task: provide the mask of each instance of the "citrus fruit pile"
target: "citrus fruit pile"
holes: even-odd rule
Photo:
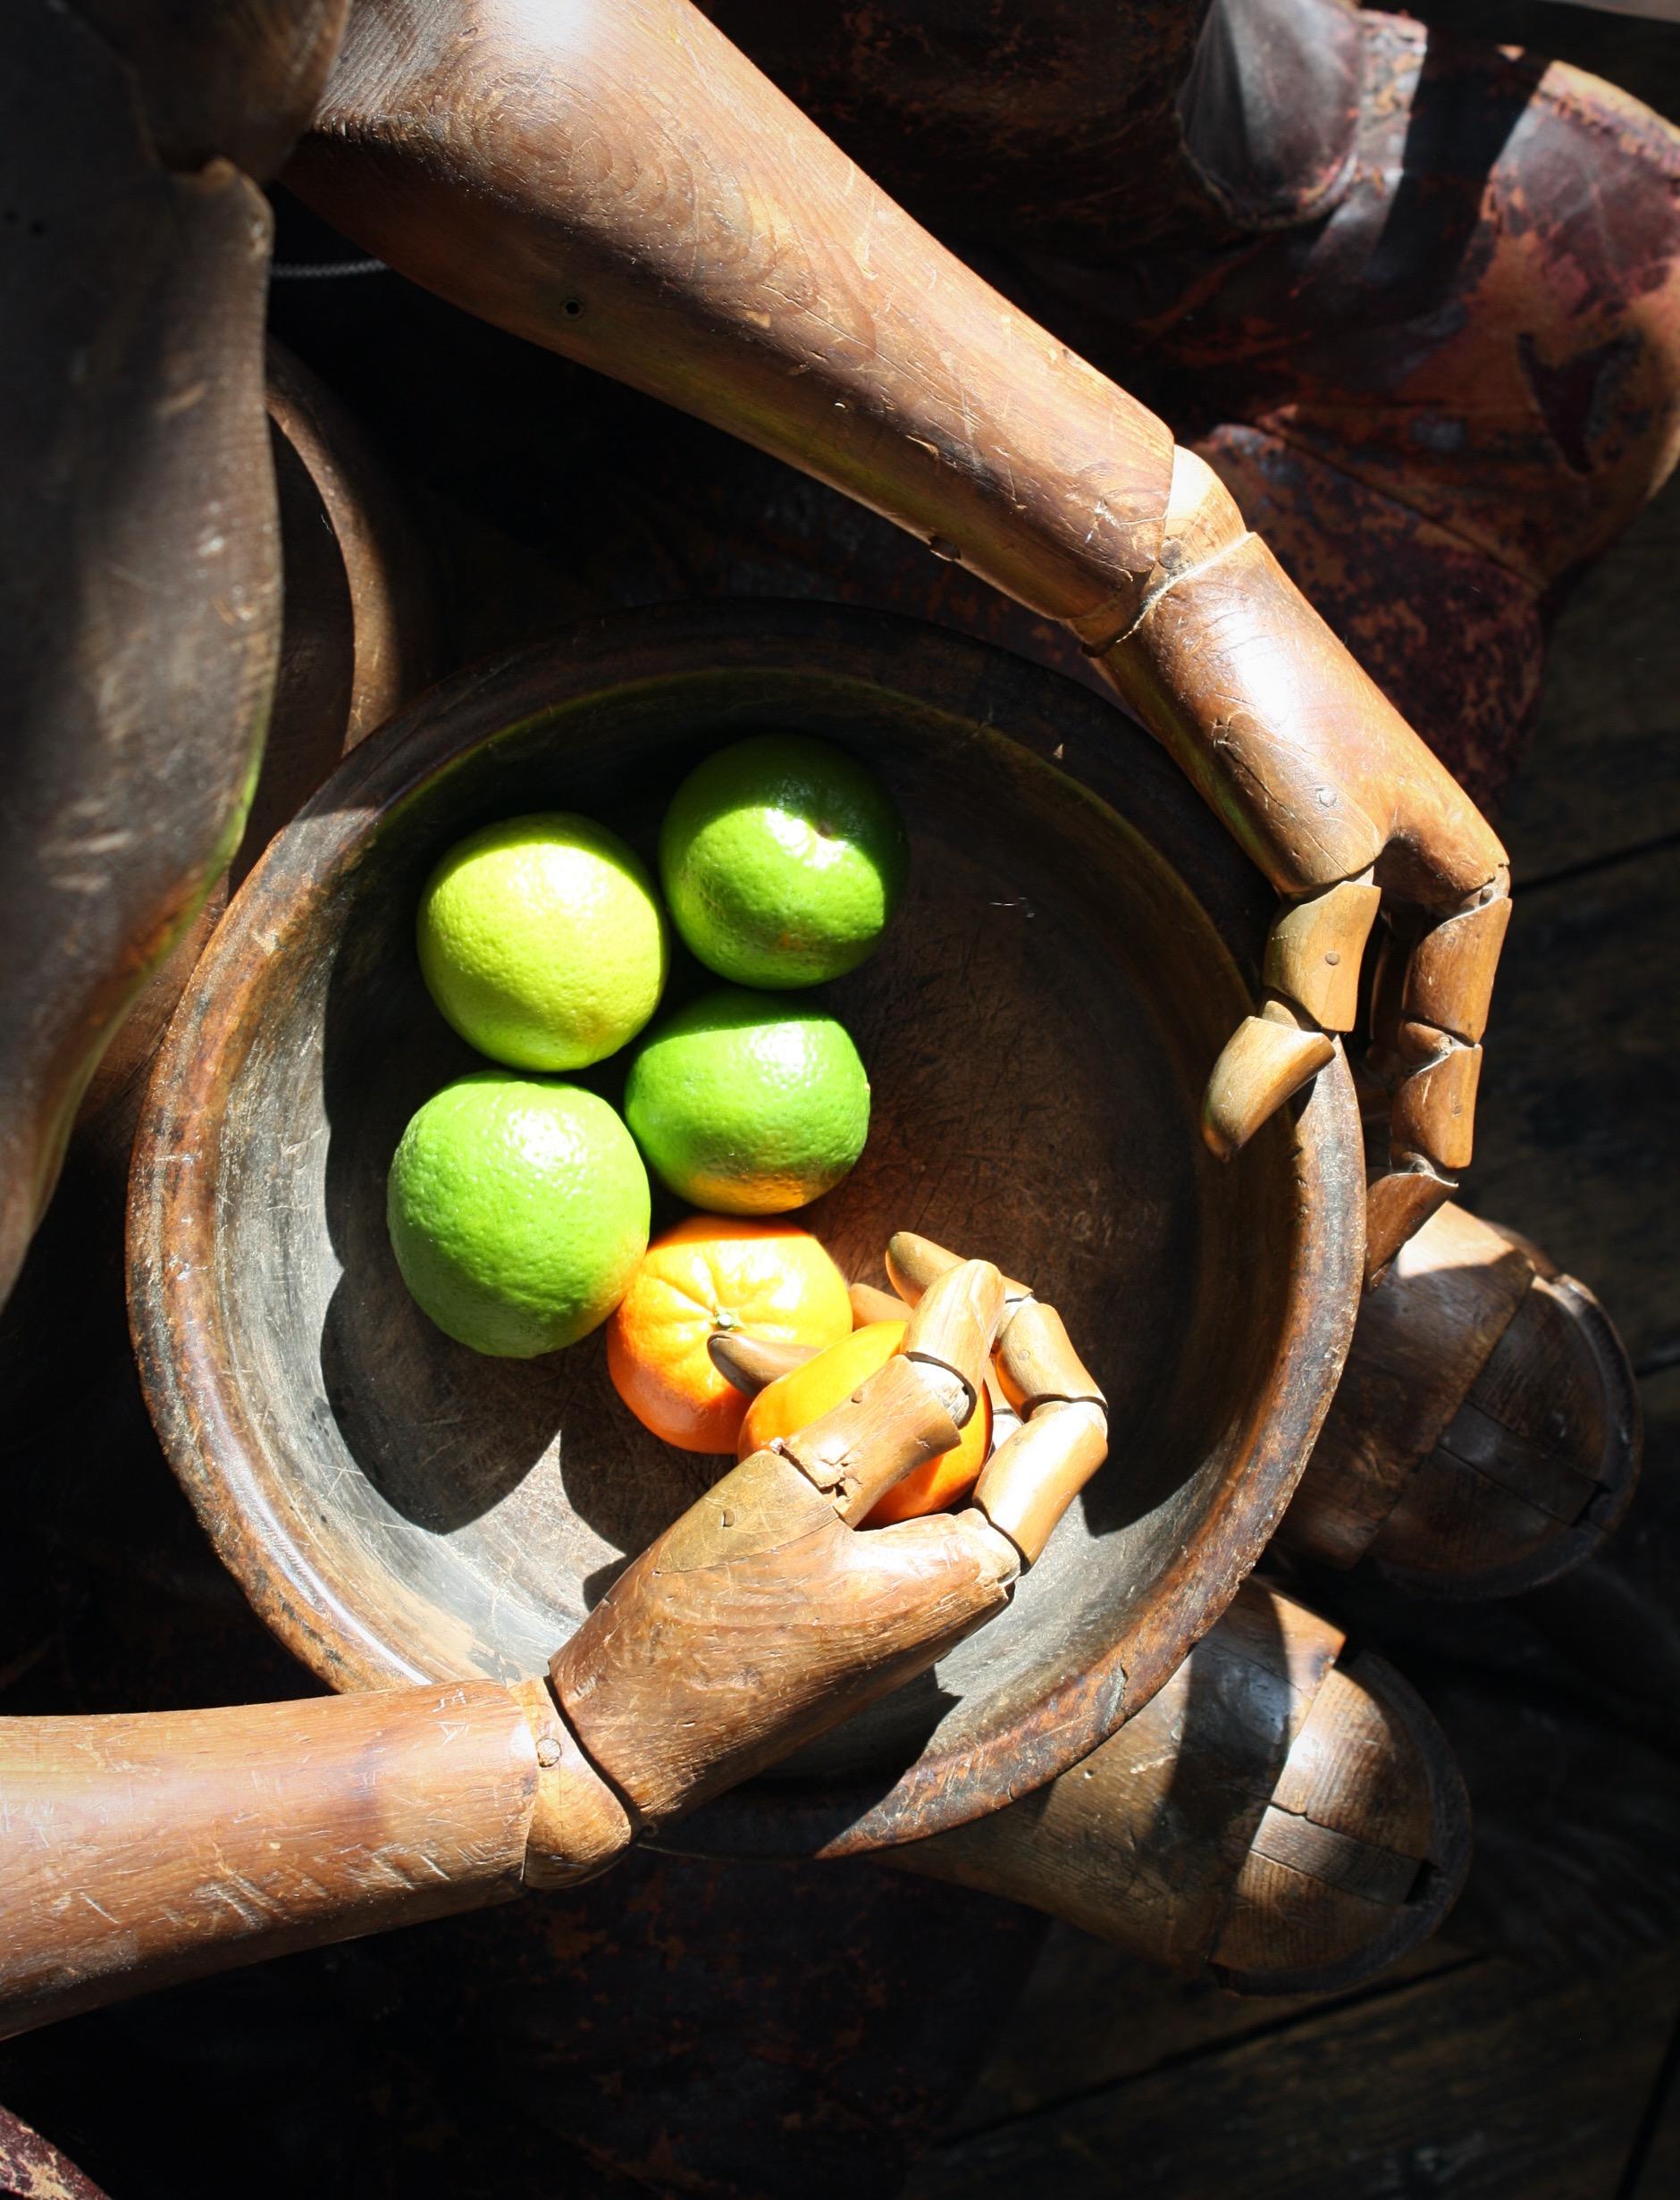
[[[869,1133],[869,1083],[850,1035],[803,990],[857,966],[877,945],[902,893],[909,858],[903,820],[874,775],[839,747],[805,736],[762,735],[733,743],[703,761],[674,794],[659,841],[659,890],[635,852],[601,822],[560,810],[489,824],[449,849],[423,888],[416,932],[420,967],[433,1002],[456,1031],[496,1066],[458,1079],[423,1104],[406,1129],[389,1172],[388,1218],[394,1255],[411,1294],[441,1330],[478,1352],[524,1358],[561,1348],[601,1325],[626,1297],[644,1260],[651,1211],[648,1170],[683,1200],[727,1216],[779,1215],[827,1192],[855,1165]],[[654,1311],[615,1331],[614,1378],[636,1411],[683,1360],[676,1326]],[[730,981],[655,1023],[672,959],[666,907],[681,939],[707,970]],[[622,1118],[605,1099],[561,1079],[632,1045]],[[844,1288],[830,1262],[827,1312],[785,1331],[785,1341],[828,1344],[848,1331]],[[752,1264],[740,1249],[704,1283],[722,1316]],[[698,1397],[709,1381],[693,1367],[676,1389]],[[718,1433],[715,1395],[711,1423],[668,1418],[668,1425]],[[745,1231],[739,1247],[805,1234]],[[619,1374],[645,1357],[651,1380]]]

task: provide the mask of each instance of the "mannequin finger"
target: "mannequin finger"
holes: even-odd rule
[[[1005,1304],[1004,1284],[999,1271],[987,1261],[963,1261],[930,1282],[911,1313],[901,1350],[904,1358],[922,1370],[947,1406],[960,1430],[977,1407]]]
[[[1302,1022],[1285,1003],[1270,1000],[1258,1015],[1246,1017],[1221,1052],[1204,1093],[1201,1129],[1205,1143],[1220,1159],[1229,1160],[1333,1057],[1336,1044],[1329,1033]]]
[[[962,1431],[948,1404],[918,1365],[900,1354],[891,1357],[837,1406],[771,1447],[792,1462],[829,1499],[840,1518],[852,1524],[861,1520],[898,1481],[957,1444]],[[962,1385],[952,1377],[948,1395],[962,1399]]]
[[[816,1356],[819,1347],[756,1338],[736,1331],[714,1332],[708,1339],[708,1354],[714,1366],[737,1390],[749,1398],[755,1397],[761,1390]]]
[[[915,1232],[898,1231],[889,1241],[886,1255],[886,1267],[895,1291],[908,1305],[915,1305],[928,1287],[938,1277],[958,1264],[962,1256]],[[1010,1308],[1031,1296],[1031,1287],[1004,1276],[1005,1321]]]
[[[1367,1191],[1367,1285],[1378,1281],[1405,1241],[1449,1198],[1473,1157],[1475,1103],[1493,984],[1510,916],[1508,871],[1504,870],[1461,905],[1410,928],[1403,936],[1404,960],[1393,950],[1386,956],[1373,1006],[1373,1066],[1389,1087],[1390,1166],[1374,1178]]]
[[[900,1322],[906,1318],[909,1309],[908,1302],[892,1293],[865,1283],[853,1283],[848,1288],[854,1328],[886,1321]]]
[[[993,1453],[976,1486],[972,1503],[1017,1548],[1026,1566],[1035,1563],[1071,1501],[1107,1457],[1108,1446],[1107,1414],[1092,1400],[1044,1405]]]

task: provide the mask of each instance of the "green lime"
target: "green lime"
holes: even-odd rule
[[[584,817],[558,810],[520,817],[482,828],[449,850],[422,892],[416,941],[424,979],[439,1009],[459,1034],[483,1053],[514,1068],[548,1071],[576,1070],[611,1055],[642,1029],[659,1004],[668,961],[667,928],[645,868],[617,835]]]
[[[855,968],[872,952],[901,895],[909,866],[904,824],[890,796],[870,771],[838,747],[808,735],[763,735],[741,741],[713,754],[687,777],[668,808],[660,835],[659,864],[667,900],[681,937],[707,967],[735,982],[768,988],[802,987],[832,979]]]
[[[449,1336],[481,1353],[527,1358],[569,1345],[603,1323],[622,1297],[646,1249],[651,1193],[643,1164],[623,1122],[605,1100],[573,1086],[483,1071],[457,1079],[428,1100],[410,1120],[394,1156],[388,1182],[388,1223],[399,1269],[421,1309]]]
[[[726,987],[706,995],[675,1015],[642,1043],[632,1062],[626,1087],[626,1117],[651,1168],[670,1188],[699,1209],[733,1214],[770,1214],[798,1207],[832,1188],[849,1172],[864,1147],[869,1122],[869,1085],[852,1037],[836,1019],[803,1003]]]

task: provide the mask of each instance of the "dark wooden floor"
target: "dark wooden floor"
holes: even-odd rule
[[[1598,1946],[1541,1969],[1444,1940],[1367,1990],[1332,2001],[1245,2002],[1207,1987],[1167,1984],[1071,1929],[1057,1928],[950,2133],[913,2179],[913,2200],[1054,2190],[1062,2200],[1125,2193],[1129,2200],[1273,2199],[1663,2200],[1680,2193],[1680,1938],[1654,1899],[1607,1962]],[[1487,1057],[1474,1205],[1523,1229],[1599,1292],[1621,1327],[1639,1371],[1648,1428],[1644,1483],[1615,1552],[1618,1568],[1655,1599],[1657,1621],[1680,1606],[1680,1272],[1674,1219],[1680,1204],[1676,1096],[1680,1081],[1680,485],[1676,482],[1594,575],[1562,621],[1535,754],[1502,819],[1521,884]],[[1505,1891],[1483,1885],[1484,1911]],[[1589,1833],[1594,1801],[1577,1798]]]
[[[1526,1231],[1601,1294],[1634,1355],[1648,1421],[1646,1482],[1613,1551],[1592,1576],[1491,1616],[1364,1614],[1448,1724],[1474,1790],[1511,1729],[1533,1781],[1483,1811],[1477,1876],[1448,1935],[1381,1982],[1339,1999],[1249,2002],[1155,1975],[1078,1933],[1055,1927],[949,2129],[911,2176],[908,2200],[1046,2193],[1147,2200],[1669,2200],[1680,2191],[1680,1264],[1675,1258],[1680,954],[1680,488],[1676,484],[1595,573],[1562,622],[1536,752],[1502,819],[1517,870],[1518,906],[1490,1038],[1472,1205]],[[263,2068],[158,2060],[178,2097],[155,2095],[126,2136],[76,2110],[115,2083],[159,2005],[0,2062],[0,2095],[88,2158],[154,2157],[159,2133],[189,2114],[181,2072],[239,2095],[204,2150],[214,2166],[181,2193],[283,2189],[279,2094],[326,2081],[265,2043]],[[1615,77],[1672,113],[1680,108],[1680,32],[1520,0],[1421,0],[1414,12],[1474,35],[1538,41]],[[268,1990],[329,2053],[378,2054],[402,1980],[376,1946],[321,1984],[334,1959],[299,1958],[228,1987],[224,2008]],[[543,2130],[520,2192],[629,2190]],[[567,613],[563,581],[543,569],[541,611],[550,625]],[[223,2183],[236,2135],[249,2151]],[[113,2193],[156,2188],[109,2175]]]

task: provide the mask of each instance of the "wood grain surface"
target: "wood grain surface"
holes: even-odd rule
[[[1680,701],[1662,671],[1670,644],[1668,583],[1680,558],[1680,499],[1663,495],[1635,520],[1614,552],[1584,575],[1560,615],[1541,701],[1536,745],[1548,768],[1518,777],[1501,810],[1501,826],[1520,878],[1533,883],[1680,833]]]
[[[1483,1103],[1489,1129],[1478,1159],[1474,1205],[1490,1217],[1511,1220],[1539,1242],[1558,1264],[1607,1294],[1636,1368],[1680,1333],[1680,1272],[1653,1217],[1666,1164],[1643,1127],[1664,1120],[1671,1087],[1673,989],[1680,971],[1680,849],[1667,844],[1640,854],[1646,819],[1630,787],[1631,831],[1639,834],[1628,854],[1535,892],[1515,924],[1499,1011],[1501,1025],[1524,1034],[1524,1045],[1507,1063],[1491,1047]],[[1592,1067],[1571,1058],[1584,1020],[1595,1035]],[[1635,955],[1625,945],[1635,930],[1644,944]]]
[[[1680,1969],[1672,1952],[1656,1952],[1608,1977],[1537,1983],[1509,1964],[1483,1961],[1298,2018],[1279,2032],[1177,2062],[1113,2088],[947,2145],[923,2161],[905,2188],[906,2200],[989,2200],[1051,2178],[1066,2200],[1108,2200],[1123,2173],[1125,2190],[1155,2200],[1227,2190],[1234,2180],[1256,2200],[1347,2200],[1348,2195],[1407,2192],[1464,2200],[1616,2200],[1641,2108],[1659,2067],[1680,1994]],[[1592,2052],[1590,2044],[1614,2036],[1614,2053]]]
[[[1357,1283],[1360,1154],[1344,1070],[1226,1170],[1194,1138],[1194,1101],[1263,949],[1267,898],[1165,763],[1095,699],[950,636],[844,614],[760,608],[669,614],[461,680],[357,752],[256,869],[199,971],[153,1087],[135,1197],[133,1299],[154,1413],[218,1547],[280,1635],[336,1685],[540,1670],[622,1567],[699,1494],[710,1474],[639,1431],[612,1400],[595,1340],[533,1367],[491,1362],[440,1340],[394,1275],[383,1220],[382,1175],[403,1124],[424,1094],[471,1061],[426,1003],[409,949],[413,895],[440,849],[480,819],[564,798],[650,844],[666,794],[699,752],[762,723],[827,733],[871,759],[920,829],[909,903],[879,956],[833,991],[869,1068],[876,1100],[869,1159],[811,1218],[847,1272],[876,1275],[887,1235],[908,1219],[959,1247],[1030,1267],[1054,1296],[1127,1433],[1000,1620],[762,1787],[711,1805],[682,1835],[727,1848],[858,1846],[967,1817],[1070,1761],[1154,1692],[1237,1585],[1289,1492],[1342,1353]],[[288,1157],[279,1199],[269,1157]]]
[[[1630,2177],[1626,2186],[1626,2200],[1659,2200],[1680,2186],[1680,2034],[1678,2030],[1660,2069],[1639,2137],[1642,2143],[1636,2157],[1630,2161]]]
[[[539,1776],[535,1743],[522,1710],[505,1690],[483,1683],[297,1704],[90,1719],[9,1719],[0,1723],[0,1784],[6,1825],[0,1873],[7,1929],[0,1967],[0,2030],[15,2031],[198,1972],[511,1897],[520,1890]]]
[[[0,986],[0,1296],[9,1289],[53,1185],[88,1078],[147,975],[181,939],[238,838],[273,688],[279,634],[279,539],[262,395],[263,315],[271,219],[259,191],[223,163],[182,175],[164,167],[144,139],[127,74],[68,11],[26,0],[5,15],[0,65],[7,113],[0,179],[9,260],[20,270],[0,350],[0,411],[10,442],[0,527],[13,550],[0,578],[0,683],[18,701],[0,828],[9,945]]]

